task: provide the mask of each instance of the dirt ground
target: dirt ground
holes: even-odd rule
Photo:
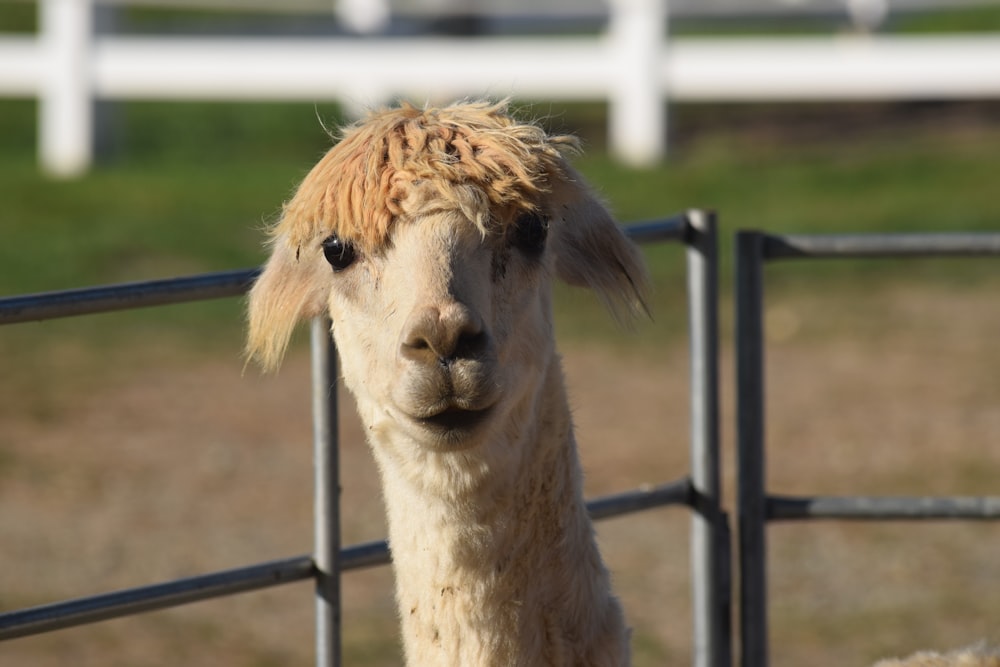
[[[89,365],[56,363],[98,353],[69,348],[51,350],[52,365],[68,372],[30,380],[12,372],[0,380],[0,611],[306,553],[311,550],[311,460],[308,361],[304,350],[295,352],[276,377],[245,373],[237,354],[207,357],[160,347],[150,354],[101,351],[105,373],[80,373]],[[867,296],[778,294],[768,299],[768,484],[778,493],[1000,495],[1000,311],[993,290],[894,289]],[[879,656],[1000,639],[1000,526],[995,523],[822,523],[774,525],[768,532],[773,666],[865,665]],[[313,663],[313,612],[311,584],[303,583],[0,644],[0,666],[308,665]],[[675,479],[687,472],[687,357],[682,340],[657,348],[628,351],[578,343],[563,349],[590,496]],[[690,664],[691,641],[687,512],[677,507],[606,521],[598,533],[632,626],[636,665]],[[345,664],[378,666],[400,664],[390,569],[378,568],[344,575]],[[348,397],[342,401],[343,541],[348,544],[385,535],[378,481]],[[727,341],[722,354],[726,506],[734,514],[732,353]]]

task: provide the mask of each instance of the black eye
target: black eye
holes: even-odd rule
[[[527,254],[538,255],[544,250],[548,229],[548,220],[533,212],[524,212],[518,217],[512,232],[512,244]]]
[[[349,267],[356,260],[356,251],[353,244],[343,240],[335,234],[333,234],[325,239],[322,243],[323,252],[326,259],[330,264],[335,272],[341,271]]]

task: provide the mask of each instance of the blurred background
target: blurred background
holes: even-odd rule
[[[732,510],[731,233],[745,227],[777,232],[997,231],[1000,226],[1000,3],[983,0],[587,0],[464,0],[105,0],[0,0],[0,296],[250,267],[264,260],[263,233],[299,180],[331,144],[330,131],[371,107],[401,98],[439,103],[458,97],[510,97],[518,115],[585,140],[579,166],[625,224],[701,206],[719,211],[722,248],[722,354],[726,505]],[[241,301],[227,300],[0,327],[0,611],[306,553],[312,545],[308,355],[300,339],[277,376],[243,368]],[[997,495],[1000,475],[1000,273],[995,259],[785,263],[767,270],[768,486],[780,493]],[[881,656],[999,639],[1000,526],[984,523],[919,524],[822,522],[770,528],[771,652],[774,666],[866,664]],[[688,472],[684,252],[667,246],[644,248],[655,282],[652,319],[631,332],[619,331],[588,294],[560,288],[557,321],[590,496],[677,478]],[[312,589],[305,583],[0,644],[0,665],[312,664]],[[598,531],[632,625],[637,666],[691,663],[688,515],[675,507],[612,520]],[[344,576],[345,665],[400,665],[390,570],[382,568]],[[385,535],[377,479],[347,394],[342,401],[344,544]]]

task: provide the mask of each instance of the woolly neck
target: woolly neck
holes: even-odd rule
[[[418,446],[414,443],[371,442],[382,476],[397,585],[397,596],[408,665],[454,665],[591,664],[593,649],[605,652],[594,664],[624,664],[626,648],[607,638],[621,632],[621,611],[610,591],[609,578],[598,552],[585,506],[573,432],[559,360],[553,359],[540,383],[526,391],[497,430],[493,440],[466,451],[447,453],[424,452],[416,466],[385,453]],[[438,480],[437,488],[428,488],[427,479]]]

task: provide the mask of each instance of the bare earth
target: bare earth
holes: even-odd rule
[[[0,611],[310,552],[311,548],[311,461],[308,360],[300,348],[275,377],[243,374],[235,337],[233,355],[212,359],[158,348],[153,355],[105,351],[115,372],[25,379],[19,373],[0,378]],[[781,493],[1000,495],[1000,309],[991,290],[907,290],[897,287],[852,304],[846,297],[778,295],[768,301],[768,389],[769,485]],[[880,656],[1000,639],[1000,526],[994,523],[868,524],[827,522],[774,526],[769,531],[773,665],[866,665]],[[0,644],[0,666],[308,665],[313,663],[312,590],[304,583]],[[675,479],[687,474],[687,356],[682,342],[672,342],[657,350],[618,351],[582,343],[565,347],[564,356],[590,496]],[[690,664],[688,515],[671,507],[600,524],[599,535],[634,630],[636,665]],[[376,666],[400,664],[390,570],[381,568],[344,575],[345,663]],[[381,538],[384,532],[377,477],[348,397],[342,403],[344,543]],[[734,513],[732,355],[727,341],[722,354],[726,505]],[[52,358],[87,356],[87,350],[52,350]]]

